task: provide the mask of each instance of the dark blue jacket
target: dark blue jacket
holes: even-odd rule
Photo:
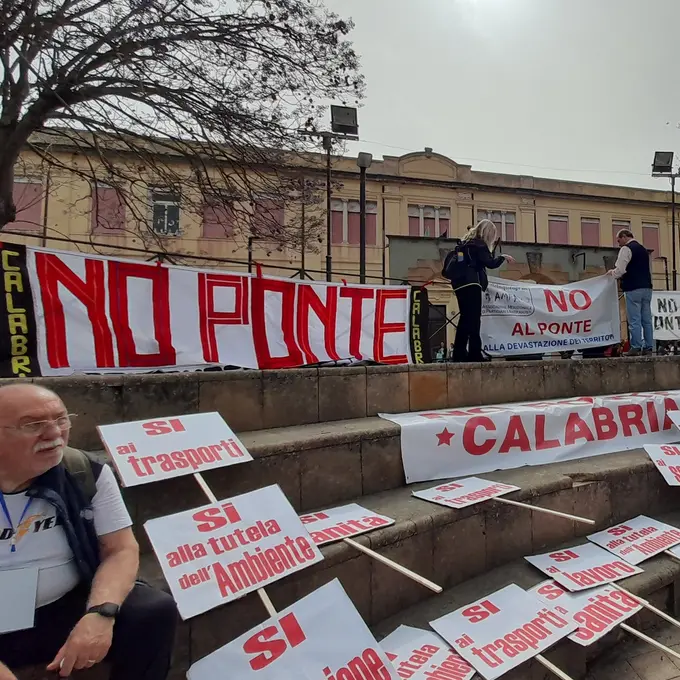
[[[626,272],[621,278],[621,290],[625,292],[641,289],[653,289],[649,254],[645,247],[635,240],[631,240],[626,246],[632,251],[632,257],[627,267]]]

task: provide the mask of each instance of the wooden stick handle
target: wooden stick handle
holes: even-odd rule
[[[367,555],[415,581],[436,593],[441,593],[443,589],[436,584],[384,556],[369,548],[349,538],[344,538],[344,542]]]
[[[680,653],[676,652],[641,632],[631,627],[624,623],[621,623],[620,626],[623,630],[635,636],[667,654],[680,660]]]
[[[533,505],[499,497],[496,497],[491,500],[525,508],[533,511],[545,513],[590,525],[594,525],[597,523],[593,520],[589,519],[561,512]]]
[[[216,497],[204,479],[201,473],[194,473],[193,476],[211,503],[217,503],[218,501]],[[276,616],[277,613],[268,595],[263,588],[257,589],[257,593],[261,600],[270,617]]]
[[[665,550],[664,553],[673,559],[677,561],[680,561],[680,557],[674,554],[669,550]]]
[[[652,605],[646,600],[634,594],[616,583],[613,582],[609,585],[627,594],[644,607],[653,612],[676,627],[680,628],[680,622],[656,607]]]
[[[562,680],[573,680],[569,675],[564,672],[540,654],[533,657],[546,668]]]

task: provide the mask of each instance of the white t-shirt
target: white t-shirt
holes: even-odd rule
[[[14,527],[17,529],[16,552],[11,552],[12,528],[0,508],[0,571],[30,567],[39,569],[36,607],[41,607],[57,600],[72,590],[80,581],[74,558],[61,523],[57,524],[56,509],[45,500],[33,499],[24,514],[28,499],[25,492],[3,495]],[[96,484],[96,493],[92,502],[96,535],[101,536],[129,527],[132,523],[113,472],[108,466],[104,466]],[[19,524],[23,512],[23,521]]]

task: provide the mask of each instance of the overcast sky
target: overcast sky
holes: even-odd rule
[[[361,143],[350,147],[350,152],[368,151],[378,156],[401,154],[430,147],[460,163],[471,164],[473,169],[664,189],[669,189],[669,181],[649,177],[654,150],[676,151],[676,165],[680,158],[680,0],[326,0],[327,6],[345,17],[352,17],[357,25],[352,34],[367,82],[367,96],[359,112]]]

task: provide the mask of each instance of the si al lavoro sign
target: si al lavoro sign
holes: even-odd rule
[[[394,519],[373,512],[357,504],[350,504],[310,514],[300,515],[300,519],[309,532],[316,545],[321,545],[371,531],[375,529],[391,525],[395,523]]]
[[[124,486],[128,487],[250,461],[252,457],[231,429],[217,412],[195,414],[98,426],[99,435],[117,470]]]
[[[339,583],[336,579],[305,597],[273,617],[194,664],[188,671],[188,680],[292,680],[305,678],[323,680],[401,680]]]

